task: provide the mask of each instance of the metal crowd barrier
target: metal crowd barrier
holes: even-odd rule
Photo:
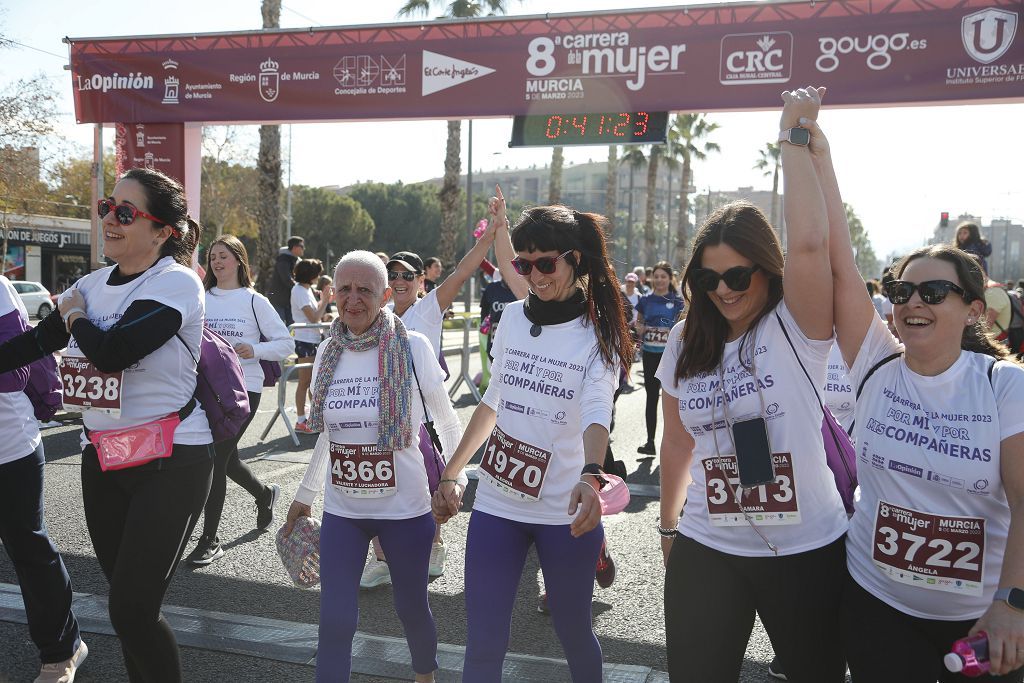
[[[463,341],[461,353],[461,367],[455,382],[449,389],[449,396],[453,398],[459,388],[464,382],[477,404],[481,401],[481,395],[470,373],[470,362],[471,334],[474,328],[474,321],[479,325],[480,316],[476,314],[465,316],[455,316],[449,320],[460,322],[463,329]],[[443,331],[442,333],[442,348],[443,346]]]

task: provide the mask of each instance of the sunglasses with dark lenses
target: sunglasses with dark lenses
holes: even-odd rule
[[[165,222],[136,208],[135,206],[128,204],[117,204],[111,199],[102,199],[98,201],[97,210],[98,214],[101,219],[112,211],[119,224],[125,226],[130,225],[135,221],[137,216],[141,216],[154,222],[160,225],[166,225]]]
[[[711,269],[703,268],[694,269],[691,273],[689,279],[691,286],[697,290],[705,292],[713,291],[717,289],[720,281],[724,281],[730,290],[740,292],[749,289],[751,282],[752,275],[760,269],[760,265],[756,264],[750,267],[737,266],[729,269],[721,274]]]
[[[403,272],[389,270],[387,273],[388,281],[394,281],[400,277],[406,281],[409,282],[413,281],[417,276],[417,273],[406,271],[401,271]]]
[[[554,273],[556,268],[557,261],[564,258],[573,251],[569,250],[555,257],[541,257],[531,261],[531,260],[520,257],[515,258],[511,262],[516,272],[522,275],[529,275],[535,266],[540,273],[547,275]]]
[[[955,292],[966,301],[966,293],[964,289],[952,282],[945,280],[935,280],[918,283],[899,280],[889,281],[884,286],[884,291],[886,296],[892,304],[906,304],[916,290],[922,301],[930,305],[937,305],[942,303],[950,291]]]

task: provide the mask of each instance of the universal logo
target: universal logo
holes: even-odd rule
[[[976,61],[983,64],[988,64],[1002,57],[1010,47],[1014,39],[1018,22],[1018,15],[1014,12],[992,8],[975,12],[963,17],[961,25],[961,38],[966,52]]]
[[[720,83],[724,85],[745,85],[759,83],[781,83],[790,81],[793,46],[793,35],[789,32],[773,32],[769,33],[730,34],[723,37],[721,42]]]

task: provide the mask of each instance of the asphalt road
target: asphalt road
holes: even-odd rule
[[[229,481],[220,537],[228,552],[222,559],[203,569],[181,564],[167,594],[164,604],[317,624],[320,592],[292,586],[275,552],[272,532],[256,532],[253,502],[241,488]],[[662,599],[664,573],[655,525],[658,513],[657,498],[634,497],[626,512],[605,519],[607,538],[618,569],[616,581],[609,589],[595,589],[594,624],[607,662],[648,666],[665,671],[665,658]],[[79,475],[80,455],[77,426],[63,426],[45,430],[47,521],[52,538],[65,558],[76,591],[104,595],[109,591],[93,554],[83,516]],[[265,442],[257,442],[276,405],[276,390],[266,390],[258,415],[242,441],[241,455],[263,481],[279,483],[283,491],[275,509],[281,520],[306,468],[304,463],[263,459],[269,455],[307,456],[314,442],[312,436],[302,436],[301,446],[294,447],[279,421]],[[442,529],[449,551],[446,574],[430,583],[430,594],[441,643],[464,645],[466,632],[463,586],[464,540],[469,514],[460,514]],[[192,648],[182,648],[186,680],[312,681],[313,668]],[[530,556],[523,575],[514,614],[510,651],[560,659],[564,656],[549,619],[535,610],[543,585],[535,553]],[[658,484],[657,458],[637,456],[636,447],[645,441],[643,377],[638,363],[633,370],[635,390],[619,397],[613,447],[617,457],[627,463],[630,483]],[[0,621],[0,681],[32,681],[38,670],[37,658],[24,625]],[[401,637],[402,631],[393,609],[390,586],[360,592],[361,632]],[[125,681],[116,639],[87,633],[91,655],[76,681]],[[772,652],[766,635],[757,623],[749,644],[741,682],[771,681],[766,668]],[[468,423],[474,404],[464,385],[454,401],[462,423]],[[7,555],[0,555],[0,583],[18,583]],[[459,368],[458,356],[448,357],[454,378]],[[452,346],[462,341],[460,333],[451,337]],[[199,524],[186,553],[199,536]],[[480,364],[474,353],[473,375]],[[354,681],[365,682],[379,679],[356,677]],[[313,510],[322,510],[319,500]]]

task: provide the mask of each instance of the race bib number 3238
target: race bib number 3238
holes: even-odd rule
[[[123,371],[112,373],[102,373],[87,358],[76,356],[63,356],[60,363],[60,373],[63,391],[63,403],[66,410],[79,412],[87,410],[94,410],[116,416],[120,416],[123,381]]]
[[[551,452],[521,441],[504,432],[496,425],[485,447],[479,470],[498,490],[512,498],[519,500],[538,501],[551,457]]]

